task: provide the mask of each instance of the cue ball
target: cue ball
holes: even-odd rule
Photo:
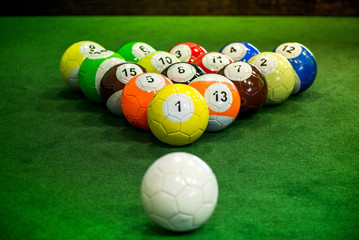
[[[202,75],[206,74],[200,67],[192,63],[186,62],[178,62],[180,63],[175,63],[166,68],[161,74],[165,75],[166,76],[175,83],[188,84],[196,78]]]
[[[143,207],[146,214],[157,224],[165,229],[176,232],[187,232],[198,228],[207,222],[214,211],[217,203],[218,195],[218,186],[216,177],[209,165],[204,161],[198,157],[192,154],[184,152],[172,152],[161,157],[152,163],[145,173],[142,180],[141,191],[141,198]]]
[[[101,81],[100,90],[100,94],[102,98],[106,103],[106,106],[108,110],[116,115],[123,116],[122,110],[120,105],[122,93],[124,86],[134,77],[142,73],[148,72],[147,70],[138,64],[129,62],[124,62],[126,63],[121,63],[116,65],[112,67],[106,72]]]
[[[312,85],[316,77],[317,71],[317,65],[316,60],[312,52],[308,48],[303,45],[299,43],[293,42],[284,43],[275,48],[273,51],[282,55],[287,58],[292,65],[295,71],[296,75],[296,79],[294,88],[292,94],[293,95],[297,94],[306,90]]]
[[[238,61],[240,62],[229,63],[217,73],[226,77],[233,82],[237,89],[240,95],[241,100],[241,104],[239,113],[237,118],[245,118],[257,112],[265,103],[268,91],[267,86],[264,75],[260,71],[258,68],[251,64],[246,62]]]

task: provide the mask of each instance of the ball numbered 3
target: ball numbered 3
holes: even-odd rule
[[[195,89],[187,85],[181,84],[173,84],[164,87],[155,95],[150,104],[148,110],[148,120],[149,126],[153,134],[161,141],[170,145],[179,146],[189,144],[197,140],[204,132],[208,124],[209,114],[208,108],[205,100],[201,94]]]
[[[236,118],[239,112],[240,107],[241,103],[240,96],[236,87],[230,80],[223,76],[218,74],[207,74],[197,78],[188,85],[198,90],[204,97],[209,109],[209,122],[206,131],[212,132],[221,130],[229,126]]]
[[[169,51],[169,53],[173,54],[175,56],[182,62],[189,62],[191,63],[197,58],[201,55],[207,53],[207,52],[203,47],[198,44],[190,42],[182,42],[184,43],[180,43],[172,47]]]

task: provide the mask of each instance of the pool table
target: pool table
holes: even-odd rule
[[[174,16],[25,16],[19,17],[0,17],[1,35],[0,79],[2,92],[0,96],[0,229],[1,239],[67,239],[93,239],[97,240],[126,239],[253,239],[359,239],[359,56],[359,18],[347,17],[205,16],[188,17]],[[312,86],[298,95],[291,96],[283,103],[273,106],[265,106],[247,119],[236,119],[231,125],[219,132],[206,132],[192,144],[176,147],[162,143],[149,131],[142,131],[129,124],[126,119],[110,113],[103,104],[88,101],[81,92],[70,89],[61,78],[59,64],[62,54],[71,44],[84,40],[92,40],[115,52],[123,45],[132,41],[146,42],[158,50],[168,51],[172,46],[182,42],[196,42],[209,51],[218,51],[229,42],[240,41],[249,42],[261,51],[270,51],[283,42],[300,42],[312,51],[318,64],[318,73]],[[188,152],[200,157],[210,166],[217,178],[219,190],[217,205],[212,215],[202,227],[187,233],[177,233],[164,230],[149,219],[143,209],[140,195],[141,181],[147,169],[156,159],[170,152]]]

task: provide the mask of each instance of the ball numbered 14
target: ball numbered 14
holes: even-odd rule
[[[174,84],[163,87],[154,97],[148,108],[148,123],[151,130],[155,137],[164,143],[175,146],[180,146],[192,143],[198,139],[204,132],[208,124],[209,114],[208,108],[204,98],[196,89],[184,84]]]

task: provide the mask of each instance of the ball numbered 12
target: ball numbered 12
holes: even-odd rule
[[[245,42],[233,42],[229,44],[228,44],[221,49],[220,52],[232,58],[233,61],[247,61],[253,56],[259,53],[259,51],[256,47],[249,43]]]
[[[178,62],[180,60],[173,55],[167,52],[163,51],[158,51],[156,52],[148,55],[142,58],[138,61],[138,64],[142,66],[148,70],[150,72],[160,73],[166,68],[172,64]]]
[[[222,53],[216,52],[211,52],[203,54],[194,60],[193,63],[198,66],[202,69],[207,73],[216,73],[222,68],[233,61],[230,57]]]
[[[196,229],[203,225],[210,217],[215,209],[217,203],[218,193],[218,186],[216,178],[208,164],[198,157],[192,154],[184,152],[174,152],[165,155],[157,159],[147,170],[143,178],[141,188],[141,197],[143,206],[146,214],[156,223],[165,229],[177,232],[184,232]]]
[[[81,65],[85,58],[90,58],[95,57],[103,51],[106,50],[102,46],[95,42],[91,41],[82,41],[73,44],[69,47],[66,50],[62,56],[60,63],[60,72],[63,79],[66,84],[71,88],[77,90],[81,90],[78,82],[78,72]]]
[[[123,114],[130,124],[140,129],[145,130],[149,130],[149,127],[147,117],[147,110],[150,103],[155,93],[167,85],[173,84],[172,81],[163,75],[156,73],[143,73],[136,76],[129,81],[125,86],[122,93],[121,100],[121,107]]]
[[[169,51],[169,53],[173,54],[175,56],[182,62],[188,62],[192,63],[196,58],[203,54],[207,53],[207,52],[203,47],[198,44],[190,42],[182,42],[184,43],[180,43],[172,47]]]
[[[151,130],[155,137],[164,143],[175,146],[180,146],[192,143],[198,139],[205,131],[208,123],[209,113],[206,102],[202,95],[195,89],[187,85],[181,84],[173,84],[164,87],[154,96],[148,108],[148,122]]]
[[[140,59],[152,53],[156,52],[156,50],[150,45],[146,43],[142,42],[129,42],[121,47],[117,52],[118,53],[125,58],[126,61],[135,62],[135,63],[139,61],[139,59]]]
[[[121,63],[116,65],[112,67],[106,72],[101,81],[100,92],[102,99],[106,102],[106,106],[108,110],[116,115],[123,116],[121,105],[121,98],[123,89],[126,84],[134,77],[140,74],[147,72],[147,70],[138,64],[129,62],[124,62],[126,63]]]
[[[279,104],[285,101],[291,94],[293,90],[295,83],[295,72],[292,66],[288,60],[282,55],[276,53],[270,52],[263,52],[250,58],[248,62],[258,67],[265,77],[268,89],[268,92],[266,100],[266,105],[274,105]]]
[[[107,71],[113,66],[117,64],[125,62],[122,56],[112,51],[107,50],[102,52],[95,57],[97,58],[87,58],[83,61],[79,70],[79,84],[82,91],[87,98],[92,101],[97,102],[101,102],[100,86],[102,78]]]
[[[218,74],[207,74],[197,78],[188,85],[198,90],[204,97],[209,109],[209,122],[206,131],[212,132],[221,130],[229,126],[236,118],[239,112],[240,107],[241,103],[240,96],[236,87],[230,80],[223,76]]]
[[[317,71],[317,65],[316,60],[312,52],[308,48],[301,44],[293,42],[284,43],[275,48],[273,51],[282,55],[287,58],[292,65],[295,71],[296,75],[296,79],[294,88],[292,94],[297,94],[306,90],[312,85],[316,77]]]
[[[257,112],[265,103],[268,91],[267,86],[264,75],[260,71],[258,68],[253,65],[246,62],[238,61],[227,65],[217,73],[226,77],[233,82],[237,89],[239,93],[241,99],[241,103],[240,110],[238,114],[237,118],[245,118]]]
[[[206,74],[200,67],[194,64],[187,62],[179,62],[171,65],[164,70],[161,74],[165,75],[166,76],[175,83],[188,84],[196,78],[202,75]]]

